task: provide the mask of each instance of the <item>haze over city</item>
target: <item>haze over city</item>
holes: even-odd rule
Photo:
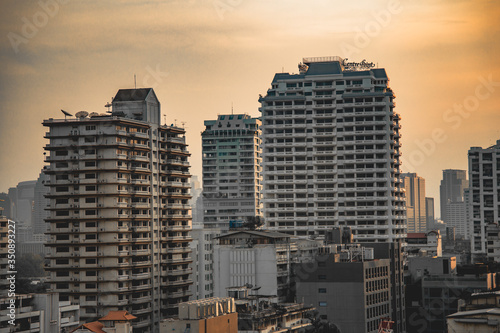
[[[402,170],[417,173],[427,180],[427,196],[439,199],[439,184],[443,169],[467,169],[467,151],[472,146],[491,147],[499,138],[500,67],[496,58],[498,52],[500,3],[493,1],[359,1],[355,2],[321,1],[227,1],[58,1],[56,7],[47,9],[51,16],[43,17],[44,8],[36,1],[23,2],[10,0],[4,2],[1,16],[0,69],[0,192],[24,180],[36,179],[43,165],[44,129],[41,124],[44,118],[62,118],[61,108],[73,114],[78,111],[105,112],[105,106],[119,88],[133,88],[135,74],[137,87],[153,87],[160,101],[168,124],[175,123],[186,126],[193,174],[201,176],[201,133],[204,119],[215,119],[218,113],[236,112],[259,116],[259,94],[265,95],[275,72],[298,72],[297,65],[303,57],[336,55],[354,61],[371,61],[386,69],[396,96],[397,111],[402,116]]]

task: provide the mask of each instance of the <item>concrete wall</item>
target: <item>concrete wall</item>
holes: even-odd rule
[[[264,295],[277,295],[278,290],[277,281],[277,268],[276,251],[274,247],[269,245],[265,246],[256,245],[250,248],[239,248],[231,246],[222,246],[216,245],[214,251],[214,297],[227,297],[226,287],[242,286],[248,283],[260,287],[259,294]]]

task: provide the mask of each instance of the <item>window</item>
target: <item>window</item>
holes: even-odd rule
[[[319,306],[322,307],[326,307],[327,306],[327,302],[319,302]]]
[[[326,280],[326,275],[318,275],[318,279],[321,280]]]
[[[326,293],[327,292],[326,288],[319,288],[318,291],[318,293]]]

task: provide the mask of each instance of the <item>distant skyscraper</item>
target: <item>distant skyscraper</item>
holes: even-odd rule
[[[48,166],[44,170],[50,179],[46,183],[49,187],[50,211],[49,219],[48,264],[50,291],[59,293],[59,299],[80,305],[83,322],[99,318],[111,311],[125,310],[137,317],[133,324],[134,332],[158,332],[160,319],[176,315],[179,302],[189,301],[189,287],[192,283],[188,266],[191,261],[189,244],[191,237],[190,193],[188,153],[184,128],[160,125],[160,104],[153,89],[120,89],[113,100],[112,114],[79,112],[74,119],[47,119],[42,124],[50,129],[45,136],[51,141],[46,145]]]
[[[421,233],[426,232],[426,224],[427,219],[425,201],[425,179],[419,176],[415,173],[406,173],[401,175],[403,180],[403,184],[405,188],[406,207],[407,219],[407,233]]]
[[[441,219],[443,222],[448,223],[447,210],[447,205],[450,203],[464,202],[463,195],[464,195],[463,191],[468,187],[468,183],[466,174],[466,170],[460,170],[448,169],[443,171],[443,178],[441,182],[440,189],[440,209]]]
[[[498,224],[500,215],[500,139],[496,144],[488,148],[472,147],[468,153],[470,186],[469,188],[471,199],[469,202],[471,205],[472,221],[470,221],[472,229],[471,248],[473,261],[482,260],[489,253],[495,250],[488,247],[487,228],[489,224]]]
[[[429,228],[433,226],[435,222],[435,215],[434,202],[434,198],[428,197],[426,197],[425,200],[426,218],[426,222],[427,230],[430,231]]]
[[[25,181],[21,182],[14,188],[9,188],[9,194],[11,205],[10,214],[11,212],[11,219],[24,226],[29,227],[33,227],[32,220],[33,220],[34,202],[36,181]]]
[[[300,74],[276,73],[266,95],[260,98],[263,130],[264,202],[265,221],[269,229],[301,236],[316,234],[323,234],[333,226],[351,226],[355,241],[390,242],[406,238],[405,200],[400,173],[400,117],[395,111],[395,95],[388,84],[388,77],[384,68],[357,70],[339,57],[305,58],[299,66]]]
[[[219,227],[227,230],[231,222],[236,225],[251,221],[256,217],[262,217],[261,188],[261,175],[260,120],[245,114],[233,114],[229,115],[219,115],[217,120],[205,120],[206,127],[202,134],[203,170],[203,190],[204,222],[206,227]]]
[[[46,180],[47,181],[51,179],[46,173],[41,172],[34,189],[34,199],[33,222],[33,234],[44,234],[47,230],[47,226],[45,220],[50,214],[47,209],[50,203],[50,199],[45,197],[49,191],[49,187],[45,185]]]

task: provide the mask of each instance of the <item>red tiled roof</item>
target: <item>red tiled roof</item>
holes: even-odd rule
[[[426,233],[407,233],[407,237],[408,239],[423,238],[427,238]]]
[[[105,316],[99,319],[99,321],[129,321],[138,318],[134,316],[123,310],[124,311],[111,311]]]
[[[106,333],[106,332],[102,330],[103,324],[97,321],[96,322],[92,322],[81,325],[74,330],[71,332],[73,332],[79,329],[84,328],[90,331],[90,332],[99,333]]]

